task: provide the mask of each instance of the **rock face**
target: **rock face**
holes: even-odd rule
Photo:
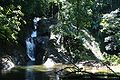
[[[35,56],[36,60],[36,64],[43,64],[44,62],[44,58],[46,51],[47,53],[49,39],[50,35],[50,33],[49,28],[51,24],[49,20],[45,18],[41,18],[39,22],[38,21],[37,32],[36,45],[36,52]]]
[[[2,72],[11,70],[14,66],[15,68],[15,65],[11,59],[11,57],[9,56],[5,56],[7,57],[2,57],[0,63],[0,69]]]
[[[35,61],[35,64],[41,64],[46,63],[44,62],[48,59],[46,58],[49,58],[56,62],[61,63],[65,63],[69,61],[67,59],[71,60],[68,55],[64,55],[66,54],[63,50],[61,45],[60,42],[61,37],[59,35],[55,35],[55,37],[54,38],[50,38],[54,35],[52,35],[50,29],[52,24],[53,25],[57,24],[57,23],[57,19],[55,18],[36,18],[35,22],[33,19],[34,25],[34,30],[33,28],[31,32],[31,28],[30,31],[27,31],[30,33],[27,38],[26,40],[30,38],[32,38],[33,41],[26,41],[30,43],[34,43],[34,46],[35,44],[33,51],[34,49],[34,55],[33,59],[36,59],[31,61]],[[30,58],[29,56],[26,57],[29,57],[28,59],[30,60]],[[31,52],[32,51],[27,51],[30,52]],[[27,43],[26,46],[27,48]],[[31,48],[30,50],[32,50]],[[30,54],[32,53],[28,53]],[[38,19],[40,20],[37,20]],[[34,33],[36,34],[33,34]]]
[[[41,64],[46,63],[44,62],[48,59],[46,58],[49,58],[58,63],[67,63],[72,60],[70,58],[68,55],[66,55],[65,51],[63,51],[61,44],[59,44],[61,37],[57,35],[53,35],[56,37],[52,38],[51,37],[53,36],[50,30],[50,26],[53,25],[55,25],[57,23],[56,20],[51,18],[52,19],[48,19],[45,18],[41,19],[38,23],[37,31],[36,46],[36,52],[35,56],[36,60],[36,64]]]

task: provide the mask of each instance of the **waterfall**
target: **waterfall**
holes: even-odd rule
[[[37,22],[41,19],[37,17],[36,16],[33,20],[34,24],[34,28],[30,36],[30,38],[29,36],[26,40],[26,45],[27,51],[26,49],[27,53],[27,54],[29,58],[31,61],[35,61],[35,47],[34,38],[38,37],[37,36]]]
[[[27,54],[31,61],[35,61],[34,51],[35,45],[32,37],[28,38],[26,41],[27,53]]]

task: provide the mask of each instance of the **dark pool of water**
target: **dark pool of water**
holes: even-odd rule
[[[23,70],[23,71],[10,72],[5,74],[3,74],[0,76],[0,80],[49,80],[50,77],[45,73],[43,72],[33,72],[29,71],[27,72]]]
[[[12,71],[5,73],[1,74],[0,76],[0,80],[58,80],[60,79],[56,79],[56,76],[54,72],[52,72],[52,73],[48,71],[46,72],[42,71],[44,72],[40,71],[34,71],[31,69],[26,70],[28,69],[22,69],[16,68],[18,69],[13,69]]]
[[[73,75],[75,74],[71,75],[69,74],[61,78],[62,77],[58,74],[54,72],[56,71],[52,70],[52,71],[47,70],[49,71],[45,70],[47,71],[44,70],[44,66],[36,66],[38,67],[34,66],[36,67],[31,66],[29,67],[20,67],[12,69],[11,71],[3,74],[0,74],[0,80],[120,80],[120,77],[113,77],[115,76],[111,77],[107,77],[107,79],[105,75],[104,77],[102,76],[95,77],[95,75],[88,75],[90,74],[84,75]]]

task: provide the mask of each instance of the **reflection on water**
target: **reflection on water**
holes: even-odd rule
[[[53,80],[60,80],[60,78],[59,74],[55,74],[55,79]]]
[[[36,65],[38,66],[34,65],[33,66],[34,62],[29,61],[27,64],[27,66],[20,66],[13,69],[12,70],[12,71],[6,74],[2,75],[0,75],[0,80],[61,80],[59,76],[59,74],[55,73],[55,72],[54,68],[50,69],[47,68],[43,65],[38,65],[40,66]]]
[[[28,61],[26,66],[18,66],[12,69],[10,72],[3,75],[0,75],[0,80],[61,80],[61,74],[63,74],[58,71],[60,70],[68,66],[69,65],[65,65],[53,62],[52,60],[48,58],[46,62],[44,63],[46,64],[40,65],[34,65],[34,61],[31,61],[30,59],[29,63]]]
[[[24,80],[35,80],[35,76],[33,70],[33,68],[29,69],[29,67],[26,69],[26,75],[25,73],[26,78],[25,76],[26,79]],[[34,63],[33,61],[28,61],[27,64],[27,66],[32,66]]]

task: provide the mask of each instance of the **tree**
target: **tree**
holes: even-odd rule
[[[92,13],[93,1],[89,0],[82,1],[78,0],[73,0],[75,1],[70,0],[66,0],[68,1],[63,2],[62,7],[59,13],[58,20],[59,18],[59,22],[57,26],[58,27],[53,28],[53,32],[56,34],[62,35],[63,39],[62,38],[61,45],[62,43],[64,47],[67,51],[69,53],[74,57],[74,59],[86,59],[88,58],[83,58],[87,55],[91,55],[87,53],[93,53],[90,50],[86,49],[83,45],[83,40],[85,36],[84,33],[83,29],[84,30],[89,30],[87,29],[91,28],[92,21],[92,17],[93,13]],[[88,59],[93,59],[91,58],[90,58]]]
[[[119,29],[120,23],[120,21],[118,15],[119,9],[115,9],[117,10],[111,12],[108,14],[104,14],[102,19],[101,24],[101,25],[104,27],[100,30],[103,35],[104,41],[103,42],[105,51],[110,54],[114,54],[118,55],[118,54],[120,51],[119,46],[120,48],[119,44],[120,46],[119,40],[120,36],[119,33],[120,27]]]
[[[117,24],[116,23],[113,25],[113,23],[109,22],[110,18],[108,21],[108,22],[105,20],[105,22],[111,24],[105,28],[105,26],[101,25],[101,24],[104,20],[103,18],[104,14],[109,13],[113,10],[112,8],[113,3],[111,1],[97,0],[67,0],[63,2],[62,7],[59,13],[58,20],[59,18],[59,23],[57,24],[55,28],[53,28],[53,33],[56,34],[62,35],[63,39],[63,41],[61,41],[61,44],[63,44],[67,51],[68,52],[69,52],[74,55],[72,56],[76,56],[80,55],[79,58],[81,57],[80,53],[86,53],[85,50],[82,49],[86,48],[82,45],[85,43],[86,44],[84,41],[85,38],[87,42],[88,42],[90,46],[89,46],[91,50],[94,54],[101,56],[105,51],[106,53],[105,49],[104,42],[106,34],[112,27],[110,27],[110,26],[115,26],[115,30],[119,30],[118,28],[119,22],[120,21],[116,21],[116,20],[120,19],[118,18],[117,17],[115,21]],[[114,42],[120,43],[118,39],[119,31],[117,31],[115,34],[117,37],[114,36],[115,40]],[[114,51],[113,49],[112,53],[115,54],[119,53],[117,52],[113,53]],[[96,50],[95,50],[91,49],[96,47]],[[94,45],[93,44],[97,46],[95,47],[91,47]],[[112,30],[111,33],[116,32]],[[116,48],[117,51],[120,51],[118,50],[120,49]],[[89,35],[85,35],[86,32]],[[78,45],[80,46],[78,47],[74,47]],[[97,54],[96,53],[96,51],[97,50],[98,51]],[[118,47],[118,45],[114,44]],[[111,51],[109,51],[107,52],[108,53]],[[103,10],[106,9],[106,11]],[[114,22],[113,20],[110,21],[112,21]],[[101,31],[104,30],[106,31]],[[78,43],[77,41],[78,39]],[[108,9],[109,8],[111,9]],[[92,37],[89,37],[90,36]]]
[[[16,46],[18,42],[17,41],[18,36],[16,35],[18,34],[20,30],[20,27],[21,23],[25,20],[21,19],[23,18],[21,17],[25,15],[21,12],[21,6],[19,6],[15,7],[13,4],[8,1],[9,2],[5,2],[6,0],[5,1],[3,0],[3,3],[1,0],[1,4],[4,4],[0,6],[0,24],[1,22],[0,27],[0,45],[2,50],[3,48],[3,52],[4,50],[6,54],[9,49],[11,45],[13,47],[16,43]]]
[[[4,9],[3,7],[0,7],[0,16],[1,14],[0,19],[1,25],[0,23],[1,34],[1,38],[0,36],[1,40],[4,39],[8,41],[14,40],[17,38],[15,36],[20,29],[19,26],[21,25],[20,20],[21,20],[20,16],[23,15],[21,11],[19,9],[20,6],[17,6],[19,7],[15,9],[15,7],[11,5],[12,6],[8,6],[11,8]],[[17,9],[19,10],[16,10]]]

